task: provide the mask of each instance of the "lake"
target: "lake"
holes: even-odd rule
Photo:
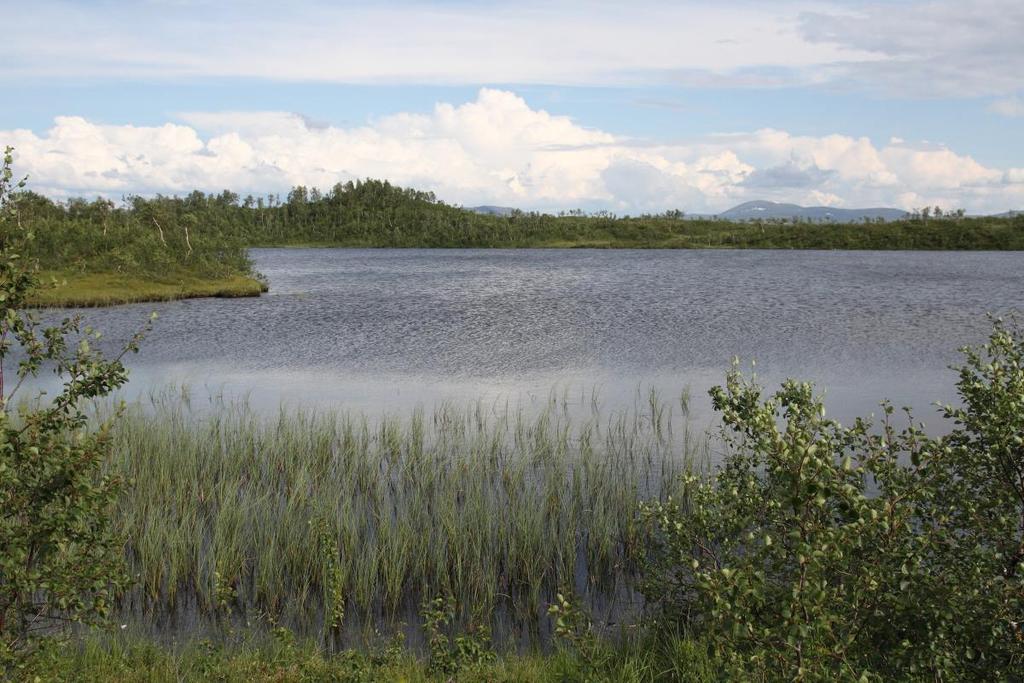
[[[1021,307],[1024,294],[1024,261],[1020,253],[737,251],[253,249],[255,267],[269,279],[270,291],[258,299],[202,299],[84,311],[87,321],[105,333],[109,345],[125,339],[155,309],[160,317],[141,353],[130,358],[132,396],[169,383],[191,385],[194,394],[246,395],[260,408],[274,409],[281,402],[381,413],[403,413],[418,405],[485,400],[525,405],[545,403],[553,391],[582,405],[596,393],[607,409],[629,408],[652,388],[671,401],[689,386],[693,413],[702,419],[710,414],[706,388],[722,381],[733,357],[755,361],[759,377],[768,385],[790,376],[814,381],[826,390],[828,409],[843,420],[876,411],[881,397],[914,407],[919,418],[934,418],[933,401],[953,401],[958,346],[982,342],[989,328],[985,312],[1003,313]]]

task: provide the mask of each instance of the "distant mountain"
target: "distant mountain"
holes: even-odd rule
[[[777,203],[769,201],[749,201],[718,214],[720,218],[731,220],[782,219],[799,219],[822,222],[830,221],[843,223],[860,222],[866,219],[874,220],[878,218],[888,221],[899,220],[908,216],[908,212],[894,208],[878,208],[846,209],[831,207],[805,207],[793,204]]]
[[[686,214],[688,219],[715,218],[736,221],[744,221],[762,219],[798,219],[815,222],[857,223],[880,218],[886,221],[897,221],[911,216],[908,212],[897,208],[878,207],[849,209],[823,206],[805,207],[800,205],[762,200],[744,202],[719,214],[704,214],[700,213]],[[479,214],[502,216],[508,216],[518,210],[513,207],[483,205],[472,207],[466,207],[466,210]],[[1024,211],[1013,210],[993,215],[993,217],[1002,218],[1024,215]]]
[[[507,216],[513,213],[516,209],[509,207],[482,205],[484,206],[468,207],[469,211],[480,214],[503,216]]]

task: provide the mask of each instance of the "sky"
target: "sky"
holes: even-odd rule
[[[888,206],[909,209],[935,205],[981,214],[1024,208],[1024,3],[1019,0],[750,1],[515,2],[400,2],[180,0],[0,0],[4,40],[0,42],[0,145],[14,145],[17,172],[29,175],[29,188],[55,198],[189,193],[193,190],[284,194],[295,184],[322,188],[367,176],[434,192],[445,202],[470,206],[485,204],[551,211],[576,208],[631,214],[679,209],[693,213],[717,212],[753,198],[840,207]]]

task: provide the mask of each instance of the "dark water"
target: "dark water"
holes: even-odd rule
[[[124,340],[152,309],[160,314],[154,333],[131,363],[133,392],[168,383],[188,383],[198,394],[209,390],[248,395],[259,406],[277,406],[280,401],[394,412],[447,400],[544,401],[553,389],[588,400],[596,387],[606,407],[631,406],[640,391],[653,386],[670,400],[689,385],[697,412],[707,413],[706,388],[721,380],[732,358],[756,359],[758,375],[767,383],[791,376],[815,381],[825,388],[829,410],[843,418],[876,411],[881,397],[915,407],[922,418],[932,416],[931,402],[954,400],[952,364],[960,345],[982,342],[988,330],[985,312],[1001,313],[1024,306],[1024,255],[1017,253],[545,250],[358,250],[257,249],[252,252],[258,270],[270,279],[270,293],[258,299],[205,299],[87,311],[86,318],[113,340]]]

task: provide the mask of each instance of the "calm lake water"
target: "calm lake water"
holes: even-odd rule
[[[721,381],[733,357],[755,361],[758,374],[766,384],[791,376],[814,381],[826,390],[828,410],[842,419],[877,411],[878,400],[886,396],[899,405],[911,405],[926,422],[934,415],[932,401],[953,401],[955,375],[946,368],[958,360],[957,346],[983,341],[989,328],[985,312],[1003,313],[1024,305],[1024,256],[1018,253],[738,251],[255,249],[252,253],[257,269],[269,278],[271,292],[257,299],[206,299],[85,311],[86,318],[112,342],[125,340],[153,309],[161,316],[140,354],[131,358],[131,394],[170,383],[191,385],[195,394],[248,395],[257,406],[275,408],[281,402],[395,413],[444,401],[493,401],[542,405],[553,390],[588,405],[594,389],[607,409],[629,407],[652,386],[671,401],[689,386],[697,416],[708,415],[707,387]]]

